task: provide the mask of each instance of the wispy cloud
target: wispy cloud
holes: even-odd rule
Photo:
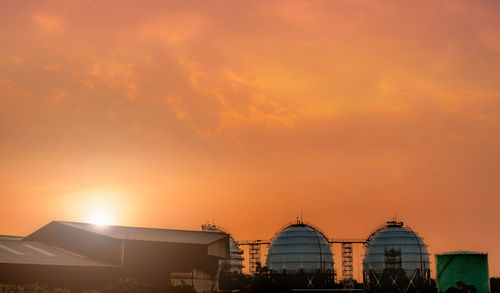
[[[37,13],[33,15],[32,19],[37,26],[38,24],[38,26],[42,32],[50,34],[57,34],[62,32],[63,31],[61,19],[56,17],[53,15],[46,13]]]

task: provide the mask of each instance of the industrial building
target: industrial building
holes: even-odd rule
[[[0,237],[0,282],[12,284],[41,283],[49,285],[85,288],[96,288],[121,278],[133,278],[141,282],[154,283],[168,282],[172,285],[190,285],[198,292],[211,292],[218,289],[219,260],[229,258],[229,235],[221,232],[190,231],[116,226],[102,226],[84,223],[53,221],[26,237]]]
[[[484,253],[465,251],[458,251],[439,254],[436,255],[436,275],[438,290],[439,293],[446,292],[452,288],[460,290],[470,290],[470,292],[485,293],[490,292],[490,284],[488,266],[488,255]]]

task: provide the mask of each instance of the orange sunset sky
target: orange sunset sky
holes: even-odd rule
[[[84,1],[4,1],[0,4],[0,234],[26,235],[52,220],[87,221],[96,210],[107,214],[115,224],[195,230],[212,217],[238,240],[267,239],[303,211],[305,220],[319,226],[331,238],[364,237],[395,213],[423,237],[431,253],[453,250],[488,251],[491,275],[500,275],[500,1]]]

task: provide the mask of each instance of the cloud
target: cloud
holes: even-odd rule
[[[72,94],[65,90],[57,89],[52,89],[48,94],[42,97],[43,100],[47,103],[51,105],[56,105],[61,103],[66,102],[66,103],[72,100],[75,100],[75,98]]]
[[[181,44],[194,38],[209,25],[207,17],[201,14],[193,13],[168,13],[154,20],[150,20],[139,27],[135,33],[141,38],[148,39],[154,39],[163,41],[165,44],[170,45]]]
[[[473,216],[468,207],[483,209],[476,200],[496,202],[498,172],[500,88],[499,30],[496,4],[446,1],[426,5],[390,1],[374,4],[363,1],[286,1],[172,2],[148,2],[147,6],[124,0],[99,2],[99,6],[83,2],[40,2],[39,6],[17,5],[15,10],[0,10],[1,34],[0,99],[1,163],[2,191],[32,197],[34,203],[43,202],[43,197],[67,189],[105,185],[116,188],[136,182],[134,192],[152,202],[138,208],[149,215],[159,202],[167,202],[188,216],[193,202],[205,202],[207,210],[197,210],[203,214],[212,208],[232,219],[238,219],[220,201],[241,205],[249,197],[258,198],[251,208],[245,207],[242,213],[268,213],[267,222],[281,222],[287,215],[285,211],[298,209],[304,198],[315,215],[327,215],[332,229],[344,229],[335,224],[350,216],[354,226],[394,210],[386,204],[403,206],[432,232],[436,220],[446,222],[456,212]],[[284,202],[288,205],[277,215],[273,207]],[[498,243],[496,236],[485,235],[486,243]],[[421,214],[437,215],[432,222]],[[485,227],[496,221],[481,219]],[[359,213],[344,208],[355,205]],[[478,216],[494,214],[491,209]],[[244,220],[233,220],[243,227]]]
[[[60,66],[56,64],[49,64],[45,66],[44,65],[44,69],[47,71],[53,71],[58,70]]]
[[[38,26],[41,30],[42,32],[50,34],[56,34],[61,33],[63,29],[62,27],[62,23],[61,19],[58,18],[53,15],[45,13],[37,13],[33,15],[32,19]]]
[[[5,58],[5,59],[8,63],[13,64],[20,64],[24,63],[25,59],[25,58],[21,56],[11,55],[6,57]]]
[[[15,82],[9,78],[5,76],[0,75],[0,90],[4,91],[4,95],[6,92],[7,96],[3,96],[3,98],[7,98],[24,97],[31,95],[30,91],[20,86]]]

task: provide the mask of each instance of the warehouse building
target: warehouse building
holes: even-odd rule
[[[98,287],[121,278],[133,278],[141,282],[154,283],[169,282],[173,285],[190,285],[198,292],[210,292],[218,289],[219,260],[229,258],[229,235],[225,233],[114,226],[105,226],[83,223],[54,221],[25,237],[14,237],[4,236],[0,237],[0,282],[13,284],[40,283],[57,286],[86,287]]]

